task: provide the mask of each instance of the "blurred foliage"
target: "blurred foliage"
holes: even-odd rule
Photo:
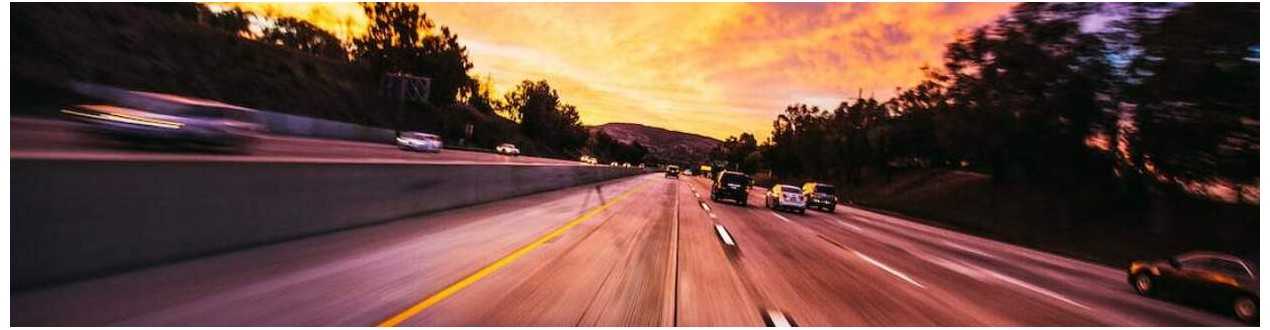
[[[856,98],[830,110],[799,104],[789,106],[774,120],[771,138],[759,147],[762,163],[780,177],[833,179],[858,184],[865,176],[880,175],[888,179],[896,168],[963,168],[991,174],[994,181],[1026,184],[1071,192],[1086,187],[1108,187],[1141,195],[1142,187],[1221,183],[1256,186],[1258,178],[1258,59],[1257,6],[1253,4],[1106,4],[1024,3],[994,23],[976,29],[948,45],[942,69],[924,68],[928,78],[913,87],[899,90],[893,99]],[[1108,21],[1105,28],[1088,31],[1081,27],[1094,16]],[[735,162],[741,155],[723,149],[716,157]]]
[[[288,17],[274,19],[273,25],[264,29],[258,39],[263,42],[273,44],[298,50],[310,54],[338,60],[348,60],[348,53],[339,39],[329,32],[307,22]]]

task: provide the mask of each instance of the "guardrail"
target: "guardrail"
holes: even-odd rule
[[[459,165],[419,164],[371,164],[199,162],[65,161],[34,159],[11,159],[12,172],[11,223],[11,284],[17,289],[112,273],[165,262],[399,219],[404,217],[638,174],[638,169],[595,166],[560,166],[519,164]]]

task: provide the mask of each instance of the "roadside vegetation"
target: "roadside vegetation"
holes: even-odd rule
[[[858,97],[829,110],[802,104],[789,105],[773,122],[771,138],[758,146],[748,134],[727,140],[715,153],[734,168],[763,172],[784,183],[818,180],[838,184],[843,199],[925,218],[1000,238],[1119,265],[1132,257],[1163,256],[1190,249],[1210,249],[1255,256],[1258,245],[1259,161],[1258,69],[1259,65],[1258,5],[1252,4],[1028,4],[1022,4],[994,23],[973,30],[947,46],[942,67],[923,68],[929,78],[887,100]]]
[[[575,158],[589,152],[595,138],[581,125],[576,107],[567,103],[547,81],[526,81],[503,96],[492,95],[489,82],[475,78],[470,71],[474,67],[458,35],[431,19],[417,3],[368,3],[361,5],[371,23],[363,36],[346,41],[303,20],[259,15],[237,9],[213,10],[204,4],[192,3],[72,4],[32,3],[15,5],[14,37],[14,91],[15,113],[45,115],[78,97],[64,87],[71,81],[85,81],[135,89],[214,99],[256,108],[393,129],[439,133],[450,145],[487,148],[506,142],[517,144],[526,155]],[[427,102],[408,101],[400,106],[382,90],[382,78],[389,73],[402,73],[432,79]],[[636,146],[608,146],[602,137],[599,148],[621,149],[622,159],[641,159],[630,154]],[[466,134],[468,124],[473,126],[471,137]]]

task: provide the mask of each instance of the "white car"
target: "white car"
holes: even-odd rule
[[[585,156],[585,155],[580,157],[580,162],[587,164],[594,165],[598,163],[598,161],[595,157],[589,156]]]
[[[765,204],[768,208],[775,209],[784,209],[799,213],[804,213],[806,208],[806,203],[801,189],[790,185],[777,184],[771,188],[765,196]]]
[[[520,155],[520,150],[514,145],[509,143],[505,143],[499,145],[495,148],[497,153],[502,154],[516,156]]]
[[[407,150],[429,152],[439,153],[443,147],[443,143],[438,135],[416,132],[402,132],[396,139],[397,144],[400,149]]]

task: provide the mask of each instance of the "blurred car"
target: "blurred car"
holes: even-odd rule
[[[608,165],[611,166],[616,167],[621,165],[617,162],[612,162]]]
[[[801,214],[805,212],[806,204],[803,195],[802,190],[791,185],[776,184],[772,187],[765,196],[765,205],[769,208],[779,210],[787,210],[799,213]]]
[[[403,132],[396,138],[397,144],[400,149],[407,150],[439,153],[443,147],[443,143],[439,136],[432,134],[417,132]]]
[[[824,210],[831,213],[835,211],[837,202],[837,198],[835,194],[835,187],[827,184],[812,182],[807,182],[803,185],[802,189],[807,208],[816,208]]]
[[[598,160],[594,157],[585,155],[580,157],[580,162],[592,165],[598,164]]]
[[[678,178],[680,171],[679,167],[674,165],[670,165],[666,167],[665,177],[667,178],[671,178],[672,177],[678,179]]]
[[[692,176],[693,175],[693,171],[690,169],[685,169],[683,172],[684,175]]]
[[[1140,294],[1150,296],[1171,295],[1184,299],[1217,306],[1230,313],[1240,320],[1249,323],[1256,323],[1259,317],[1259,286],[1257,265],[1241,258],[1220,253],[1199,251],[1186,253],[1163,260],[1143,261],[1135,261],[1130,264],[1128,271],[1128,282]]]
[[[70,106],[60,111],[74,120],[88,124],[87,131],[121,141],[137,144],[158,143],[205,148],[222,148],[241,153],[255,143],[264,131],[263,122],[255,110],[217,102],[155,93],[129,92],[123,96],[126,105],[100,104],[85,104]]]
[[[741,172],[729,171],[722,171],[712,183],[711,192],[711,199],[717,202],[724,199],[732,200],[740,205],[744,206],[748,204],[748,187],[751,182],[749,176]]]
[[[516,156],[520,155],[520,150],[513,144],[507,143],[496,146],[496,152],[500,154]]]

